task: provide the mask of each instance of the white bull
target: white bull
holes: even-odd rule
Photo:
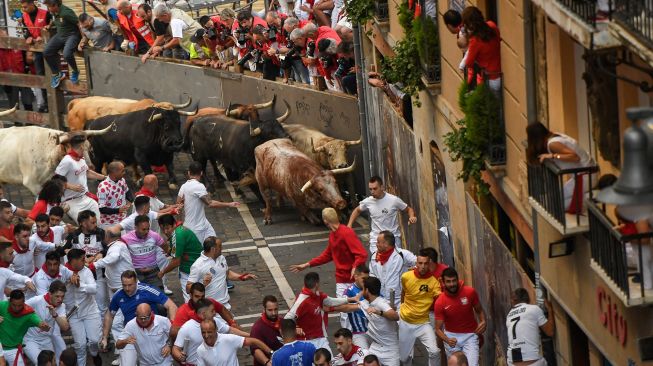
[[[349,146],[361,144],[361,139],[354,141],[347,141],[328,136],[319,131],[300,124],[283,124],[284,130],[289,134],[290,138],[297,148],[325,169],[339,169],[349,166],[346,155],[347,147]]]
[[[2,149],[0,156],[0,183],[15,184],[22,184],[35,195],[39,193],[43,184],[54,175],[54,171],[67,152],[69,147],[68,142],[74,134],[57,130],[34,126],[14,127],[0,129],[0,145]],[[113,126],[99,131],[87,131],[74,133],[89,136],[104,134],[109,131]],[[0,117],[14,112],[15,108],[0,113]]]

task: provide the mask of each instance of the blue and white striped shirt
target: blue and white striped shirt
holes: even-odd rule
[[[352,333],[357,334],[362,333],[366,333],[368,329],[367,324],[368,320],[362,310],[358,310],[347,314],[348,316],[349,322],[352,328]],[[344,294],[349,297],[354,297],[358,295],[362,290],[354,283],[345,290]]]

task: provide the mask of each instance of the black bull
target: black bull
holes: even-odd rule
[[[217,162],[222,163],[228,180],[233,182],[242,178],[245,173],[252,172],[255,166],[254,148],[260,144],[272,139],[289,137],[281,124],[289,115],[289,108],[285,115],[275,119],[266,119],[249,122],[235,119],[221,115],[211,115],[198,118],[191,125],[187,126],[186,145],[194,160],[201,164],[206,175],[206,165],[209,161],[213,166],[215,175],[218,179],[222,176],[217,169]],[[263,201],[258,189],[253,189],[254,193]],[[207,186],[211,186],[206,178]]]
[[[84,130],[100,130],[110,125],[111,121],[115,121],[115,128],[108,133],[91,140],[92,151],[91,158],[94,165],[100,167],[114,160],[120,160],[127,164],[137,163],[145,174],[152,174],[152,166],[166,166],[169,177],[169,183],[171,187],[177,184],[173,164],[174,152],[180,151],[183,145],[183,138],[181,132],[181,123],[179,111],[156,108],[147,108],[147,109],[119,115],[108,116],[89,121],[85,125]]]

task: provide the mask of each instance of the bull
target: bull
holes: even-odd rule
[[[113,127],[110,120],[106,128],[94,131],[74,132],[67,132],[35,126],[19,127],[13,127],[0,129],[0,144],[3,148],[3,152],[0,157],[0,183],[15,184],[23,184],[32,194],[37,195],[46,181],[52,177],[57,166],[66,154],[70,147],[69,142],[74,135],[81,134],[89,137],[93,136],[98,137],[106,133]],[[0,112],[0,117],[14,112],[15,108],[7,111]]]
[[[230,103],[227,109],[211,107],[200,108],[195,116],[187,117],[185,131],[187,131],[187,127],[193,123],[198,118],[209,115],[225,115],[233,118],[258,120],[258,110],[271,107],[274,103],[276,99],[276,94],[272,100],[264,103],[247,105],[237,104],[233,105]]]
[[[122,114],[146,109],[151,107],[172,110],[182,109],[190,106],[193,99],[189,97],[187,103],[178,104],[174,104],[166,102],[158,102],[152,99],[132,100],[134,99],[122,99],[100,96],[92,96],[88,97],[73,99],[67,106],[68,112],[67,116],[68,126],[71,131],[82,130],[87,122],[104,116]]]
[[[256,166],[255,177],[265,202],[264,221],[266,225],[272,223],[271,212],[271,197],[270,190],[277,192],[281,197],[291,201],[300,212],[301,216],[314,224],[321,224],[320,220],[311,210],[332,207],[343,210],[347,204],[340,194],[334,174],[350,173],[355,168],[355,162],[345,168],[325,170],[313,160],[303,153],[288,139],[274,139],[255,147]]]
[[[361,144],[362,140],[348,141],[334,138],[326,135],[319,131],[300,124],[283,124],[284,129],[297,148],[325,169],[335,169],[347,167],[349,164],[347,160],[346,153],[348,147]]]
[[[117,159],[129,164],[137,163],[145,174],[152,174],[152,166],[166,166],[169,175],[168,182],[169,189],[177,189],[177,181],[175,177],[173,163],[174,153],[181,150],[184,142],[181,132],[181,124],[180,115],[193,115],[193,112],[187,112],[151,107],[143,110],[117,115],[103,117],[87,122],[84,130],[97,130],[105,128],[115,118],[115,127],[111,133],[94,139],[91,143],[92,149],[92,160],[95,166],[99,166]]]
[[[233,181],[239,180],[246,173],[253,170],[255,165],[254,154],[254,147],[270,139],[288,137],[281,124],[290,115],[290,106],[286,103],[287,110],[285,114],[275,119],[260,120],[252,119],[252,115],[248,114],[250,122],[229,117],[235,114],[235,109],[227,108],[227,116],[215,115],[203,116],[187,126],[186,143],[194,160],[202,164],[206,173],[206,163],[211,161],[216,177],[222,176],[217,169],[217,162],[222,163],[228,180]],[[262,200],[258,190],[253,189],[254,193]],[[211,184],[207,182],[207,186],[211,189]],[[241,110],[240,115],[246,115]]]

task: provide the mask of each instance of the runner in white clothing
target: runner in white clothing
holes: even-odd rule
[[[216,236],[215,231],[206,217],[205,210],[205,205],[211,208],[232,207],[237,207],[241,204],[238,202],[223,202],[212,199],[205,186],[199,181],[202,177],[202,167],[200,163],[193,161],[189,166],[188,172],[189,180],[182,185],[179,191],[177,201],[178,204],[184,204],[184,226],[192,230],[202,243],[206,238]]]
[[[5,242],[0,242],[0,288],[4,289],[7,288],[23,289],[26,291],[35,291],[36,289],[30,278],[16,273],[8,268],[12,263],[14,255],[14,251],[11,243]],[[7,300],[4,291],[0,291],[0,301]]]
[[[32,278],[33,281],[36,288],[36,295],[45,295],[49,290],[52,283],[58,280],[65,284],[69,282],[73,272],[66,267],[61,265],[61,257],[57,251],[49,251],[45,257],[45,262]]]
[[[219,334],[216,330],[216,323],[214,319],[203,320],[200,326],[203,342],[197,350],[197,366],[210,366],[214,365],[229,366],[239,366],[237,352],[240,348],[253,346],[257,347],[264,352],[266,356],[271,357],[272,351],[266,344],[256,338],[244,337],[236,335],[226,334]],[[266,365],[271,361],[268,358]]]
[[[59,163],[55,170],[55,174],[66,177],[67,181],[64,185],[64,195],[62,200],[62,204],[66,205],[69,209],[67,213],[70,218],[76,222],[78,214],[84,210],[90,210],[94,212],[99,219],[100,213],[98,203],[92,198],[88,196],[87,176],[92,179],[105,180],[105,176],[94,171],[90,170],[84,158],[84,146],[86,141],[86,137],[82,135],[72,136],[70,141],[71,147],[67,154]]]
[[[136,317],[127,323],[122,334],[116,343],[116,348],[122,349],[128,344],[132,344],[136,349],[140,366],[169,366],[172,364],[171,347],[169,340],[169,334],[171,326],[170,320],[166,317],[154,314],[149,304],[144,303],[137,306],[136,311]]]
[[[52,245],[62,244],[64,238],[71,226],[59,226],[49,227],[49,216],[46,214],[39,214],[35,219],[36,232],[30,236],[30,246],[35,247],[34,256],[34,264],[36,268],[40,268],[45,261],[45,254],[49,251],[42,248],[51,248]]]
[[[372,253],[370,264],[370,276],[377,277],[381,283],[381,295],[389,301],[392,306],[396,308],[401,303],[401,294],[402,290],[401,279],[402,274],[415,266],[417,258],[412,252],[395,247],[395,241],[396,239],[392,233],[388,231],[382,231],[377,238],[377,251]],[[392,292],[394,292],[394,298],[390,297]]]
[[[506,325],[508,332],[508,337],[509,343],[507,351],[508,365],[521,366],[546,366],[546,360],[542,357],[541,348],[540,330],[544,332],[547,336],[552,337],[555,331],[555,319],[553,309],[550,302],[545,300],[545,304],[547,311],[547,317],[539,306],[530,304],[530,297],[527,290],[523,288],[518,288],[513,293],[511,297],[512,307],[506,318]]]
[[[15,272],[31,278],[36,272],[38,268],[35,265],[35,251],[50,251],[55,249],[55,245],[52,243],[30,241],[31,227],[24,224],[17,224],[14,228],[15,244],[14,248],[15,252],[15,256],[13,260],[12,268]],[[34,293],[26,293],[26,298],[29,298],[35,295]]]
[[[60,330],[67,331],[70,329],[68,321],[66,317],[66,308],[63,301],[66,291],[66,285],[61,281],[57,280],[51,284],[46,294],[34,297],[26,301],[26,304],[32,307],[41,320],[47,323],[50,329],[48,331],[44,331],[39,328],[29,328],[24,338],[25,347],[24,352],[32,362],[33,364],[37,364],[38,355],[43,350],[54,351],[57,359],[66,346],[61,335]]]
[[[352,227],[355,221],[361,213],[365,211],[369,212],[371,224],[370,241],[370,252],[375,252],[377,244],[376,240],[381,231],[387,230],[393,233],[395,237],[395,242],[398,247],[401,247],[401,233],[399,225],[399,211],[405,211],[408,215],[408,225],[415,224],[417,220],[414,210],[409,206],[400,198],[385,191],[382,179],[377,176],[373,176],[369,181],[369,188],[372,195],[364,199],[352,213],[347,226]]]
[[[225,258],[222,254],[222,241],[213,237],[211,237],[204,241],[203,246],[204,251],[191,267],[187,283],[185,284],[187,292],[190,292],[190,288],[194,282],[202,282],[206,287],[206,297],[211,298],[223,304],[229,311],[232,307],[229,303],[230,297],[228,293],[226,279],[244,281],[258,279],[256,275],[248,273],[239,274],[229,269]]]

